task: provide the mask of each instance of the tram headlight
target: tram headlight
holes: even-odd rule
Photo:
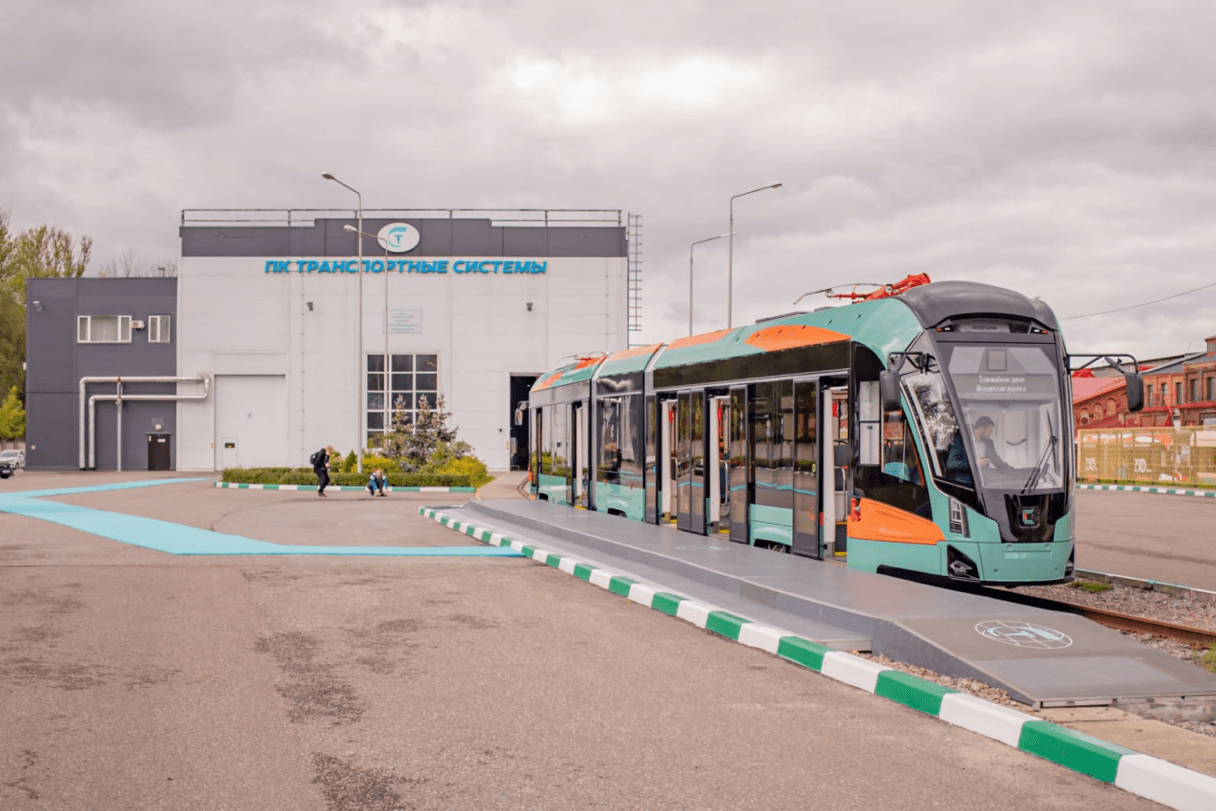
[[[961,535],[964,537],[969,537],[969,530],[967,520],[965,507],[957,499],[949,498],[949,528],[951,532]]]
[[[947,546],[947,574],[950,579],[968,581],[979,581],[980,579],[978,567],[973,560],[953,546]]]

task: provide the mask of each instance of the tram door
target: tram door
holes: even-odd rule
[[[678,400],[659,400],[660,415],[659,433],[660,447],[658,456],[660,471],[660,511],[663,521],[675,522],[678,508],[677,488],[676,484],[678,480],[677,425]]]
[[[821,410],[818,397],[819,387],[816,380],[794,381],[793,392],[793,498],[792,551],[797,554],[817,558],[821,557],[819,531],[821,508],[819,474],[820,464],[818,423]]]
[[[727,471],[727,485],[729,492],[729,537],[731,541],[747,544],[749,540],[748,527],[749,497],[747,457],[747,391],[745,387],[731,388],[729,414],[726,421],[728,458]]]
[[[660,502],[659,469],[659,422],[658,401],[654,395],[646,395],[645,400],[645,494],[645,523],[658,524],[662,511]]]
[[[715,396],[710,398],[707,412],[709,433],[708,449],[707,484],[709,488],[707,526],[708,532],[727,534],[729,530],[730,505],[729,498],[729,480],[730,452],[729,445],[731,410],[730,396]]]
[[[705,399],[703,391],[681,392],[677,397],[676,422],[677,528],[700,534],[706,534],[706,503]]]
[[[568,502],[574,506],[589,507],[588,434],[587,416],[589,410],[585,401],[573,402],[571,408],[570,435],[570,472],[568,478],[568,490],[572,492],[573,498]]]
[[[531,442],[533,451],[530,466],[531,487],[532,493],[540,498],[548,498],[541,495],[540,487],[545,448],[544,442],[545,438],[544,431],[543,408],[538,407],[533,410],[535,423]]]

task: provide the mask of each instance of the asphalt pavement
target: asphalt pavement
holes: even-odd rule
[[[1159,807],[1105,784],[675,620],[526,558],[321,556],[183,556],[132,546],[24,515],[0,514],[0,806],[7,811],[55,809],[651,809],[822,808],[1130,809]],[[362,494],[217,489],[208,482],[181,482],[157,487],[45,497],[47,501],[158,519],[276,544],[352,546],[465,545],[470,540],[418,515],[418,507],[462,504],[468,494],[395,494],[381,500]],[[152,474],[52,474],[21,472],[0,493],[154,478]]]

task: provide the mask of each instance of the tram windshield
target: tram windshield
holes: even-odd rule
[[[933,451],[929,457],[937,477],[963,486],[1029,493],[1064,487],[1064,460],[1068,439],[1063,433],[1059,369],[1050,352],[1053,347],[1040,345],[946,344],[937,346],[939,358],[931,359],[925,368],[902,376],[917,418]],[[942,374],[943,367],[953,383],[958,402],[951,402]]]

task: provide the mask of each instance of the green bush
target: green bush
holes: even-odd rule
[[[441,474],[464,475],[468,477],[474,487],[479,487],[494,479],[488,475],[486,465],[475,457],[467,456],[450,460],[436,471]]]
[[[401,467],[399,460],[394,460],[386,457],[369,455],[363,457],[363,470],[370,475],[371,470],[380,469],[386,473],[400,471]]]
[[[357,470],[358,458],[354,450],[351,450],[341,463],[341,472],[348,473],[354,472]],[[333,470],[337,471],[339,467],[335,466]]]

